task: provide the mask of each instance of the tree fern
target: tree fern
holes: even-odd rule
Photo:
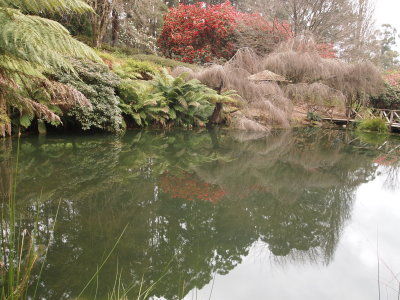
[[[30,14],[45,12],[55,13],[60,12],[82,12],[89,11],[90,7],[83,1],[77,0],[0,0],[0,135],[11,134],[10,120],[9,116],[11,112],[17,110],[22,118],[25,114],[23,125],[29,124],[26,120],[34,116],[45,119],[50,122],[56,122],[60,119],[54,115],[44,103],[38,103],[31,92],[37,85],[39,80],[45,80],[45,73],[49,74],[61,69],[70,72],[74,72],[73,67],[69,61],[68,56],[101,61],[91,48],[71,37],[68,31],[60,24],[54,21]],[[78,97],[76,104],[88,104],[73,89],[63,88],[64,100],[68,99],[66,92],[72,92],[72,98]],[[54,91],[61,91],[61,86],[47,82],[43,87],[47,87]]]
[[[197,80],[185,81],[183,75],[175,78],[164,71],[159,74],[155,74],[152,81],[141,82],[129,80],[120,85],[119,90],[119,95],[123,102],[121,108],[125,115],[130,115],[138,126],[146,126],[155,123],[164,126],[184,126],[188,127],[197,126],[204,126],[208,121],[213,112],[215,104],[220,103],[237,103],[238,96],[235,91],[229,91],[219,94],[214,90],[209,88]]]
[[[0,0],[0,7],[7,8],[12,8],[17,9],[24,13],[35,13],[37,14],[44,11],[53,13],[60,12],[71,12],[82,13],[91,10],[91,7],[82,0]]]

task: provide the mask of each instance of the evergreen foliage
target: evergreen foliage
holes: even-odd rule
[[[233,91],[229,91],[219,94],[214,90],[209,88],[197,80],[193,80],[185,81],[184,74],[175,78],[165,72],[158,74],[151,82],[126,81],[119,86],[119,95],[122,100],[121,109],[127,115],[133,118],[137,126],[157,125],[162,127],[181,126],[189,127],[204,126],[208,121],[213,111],[214,104],[219,103],[236,103],[237,94]]]
[[[104,65],[97,63],[86,61],[71,59],[71,63],[79,77],[75,76],[73,73],[65,72],[59,73],[57,76],[60,82],[74,87],[90,100],[91,107],[79,106],[75,106],[68,111],[68,115],[74,118],[80,125],[83,130],[95,129],[99,129],[114,133],[122,130],[122,122],[121,111],[119,107],[120,100],[115,94],[115,88],[119,85],[120,79],[114,74]]]
[[[118,88],[122,102],[120,106],[123,114],[132,118],[137,126],[142,127],[150,125],[153,123],[157,123],[165,126],[166,122],[169,118],[169,109],[165,100],[161,93],[155,93],[154,88],[149,82],[125,81]]]
[[[371,103],[373,107],[383,109],[400,109],[400,70],[392,70],[384,73],[383,76],[385,80],[385,88],[382,93],[371,98]]]
[[[362,131],[369,131],[382,132],[386,132],[388,131],[388,127],[383,119],[376,118],[374,119],[368,119],[364,120],[358,125],[357,129],[361,130]]]

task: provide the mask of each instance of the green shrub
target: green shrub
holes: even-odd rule
[[[123,79],[136,79],[149,80],[153,78],[157,74],[159,74],[159,67],[152,63],[151,62],[134,60],[134,59],[129,58],[124,60],[119,64],[114,67],[114,71],[117,75]]]
[[[214,90],[202,84],[197,80],[186,81],[182,76],[175,78],[165,72],[159,74],[151,81],[146,82],[140,81],[126,80],[118,86],[118,93],[122,101],[120,107],[124,115],[131,117],[137,126],[158,125],[163,127],[180,126],[192,127],[193,126],[204,126],[208,121],[214,110],[214,104],[236,102],[234,99],[237,95],[232,91],[228,91],[220,95]]]
[[[383,109],[400,109],[400,87],[391,85],[389,83],[385,83],[385,91],[379,95],[371,97],[370,102],[371,100],[371,105],[376,108]]]
[[[158,124],[164,127],[169,117],[169,109],[165,99],[161,93],[156,93],[152,84],[146,81],[142,82],[130,80],[124,82],[119,85],[118,90],[119,95],[122,100],[120,106],[123,114],[131,117],[137,126],[141,127],[153,124]]]
[[[382,132],[386,132],[388,131],[388,127],[383,119],[377,118],[373,119],[368,119],[361,121],[357,128],[362,131],[367,131]]]
[[[198,68],[198,66],[196,65],[182,62],[171,59],[165,58],[160,56],[154,55],[139,54],[137,55],[133,55],[132,58],[138,60],[144,61],[148,61],[163,67],[170,68],[172,69],[176,67],[181,66],[187,67],[193,69]]]
[[[121,111],[119,107],[120,100],[115,94],[115,88],[120,84],[120,79],[114,74],[104,65],[87,61],[71,60],[79,78],[75,74],[67,73],[61,73],[57,75],[59,81],[74,87],[86,96],[90,101],[93,107],[75,107],[68,111],[68,115],[77,121],[83,130],[94,129],[99,129],[111,132],[118,132],[122,130],[122,122]]]
[[[311,121],[315,121],[317,122],[321,121],[321,117],[315,112],[308,112],[307,115],[307,120]]]

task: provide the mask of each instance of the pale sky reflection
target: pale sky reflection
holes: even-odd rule
[[[268,250],[268,246],[260,242],[254,244],[249,254],[240,265],[225,276],[216,275],[213,289],[210,299],[211,283],[199,291],[192,291],[186,296],[185,300],[195,299],[199,300],[212,299],[216,300],[223,299],[237,300],[248,299],[352,299],[378,299],[377,235],[379,243],[380,273],[381,299],[397,299],[399,284],[395,276],[400,280],[400,191],[391,191],[383,188],[384,174],[370,182],[360,186],[356,193],[356,198],[350,219],[346,225],[331,263],[327,267],[320,263],[274,263]]]

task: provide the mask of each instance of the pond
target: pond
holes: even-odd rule
[[[31,278],[31,286],[39,282],[36,299],[117,299],[116,291],[127,292],[129,299],[377,299],[398,299],[400,273],[400,140],[399,136],[362,135],[346,131],[309,128],[273,132],[269,135],[219,130],[211,131],[130,131],[119,137],[106,135],[25,137],[20,140],[16,199],[18,227],[30,231],[37,227],[37,250],[49,247],[45,261],[42,255]],[[2,139],[0,143],[0,190],[3,208],[13,176],[10,171],[16,162],[17,140]],[[42,275],[38,269],[44,260]],[[30,288],[27,293],[32,297],[34,291]]]

